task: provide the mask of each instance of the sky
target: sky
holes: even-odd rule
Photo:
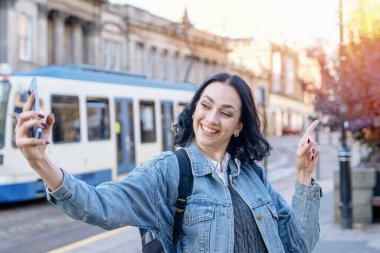
[[[296,42],[299,46],[306,46],[312,43],[316,40],[322,40],[328,43],[328,47],[335,47],[338,42],[339,37],[338,18],[338,0],[112,0],[109,2],[125,3],[133,5],[147,10],[153,14],[163,17],[176,22],[180,20],[185,8],[187,9],[189,18],[196,28],[227,36],[234,38],[249,37],[260,39],[268,39],[281,38],[290,43]]]

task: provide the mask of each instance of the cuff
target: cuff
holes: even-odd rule
[[[323,196],[323,192],[321,187],[318,183],[317,181],[312,178],[310,186],[302,184],[297,181],[295,183],[295,192],[300,195],[306,195],[308,199],[319,199]]]
[[[66,200],[70,198],[72,194],[73,176],[72,176],[68,173],[62,169],[61,169],[63,173],[63,181],[59,188],[54,191],[52,191],[45,185],[47,193],[47,199],[54,204],[56,204],[56,201],[62,201]]]

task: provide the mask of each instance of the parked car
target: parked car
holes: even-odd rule
[[[296,135],[301,133],[302,132],[298,129],[290,126],[286,126],[282,128],[282,135]]]

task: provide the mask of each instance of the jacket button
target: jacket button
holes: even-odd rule
[[[232,184],[236,184],[237,182],[236,178],[233,178],[232,182],[234,183]]]
[[[259,214],[258,217],[258,219],[260,222],[263,218],[262,214]]]

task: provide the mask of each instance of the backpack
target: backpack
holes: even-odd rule
[[[184,212],[187,204],[187,197],[191,195],[193,187],[193,177],[191,168],[191,164],[188,155],[184,149],[180,149],[175,152],[179,164],[180,174],[180,179],[178,187],[178,195],[176,203],[176,211],[174,219],[173,238],[173,252],[176,253],[177,251],[177,244],[179,239],[179,235],[182,229],[182,225]],[[165,252],[161,243],[154,235],[152,232],[146,229],[141,228],[139,229],[142,240],[142,253],[163,253]],[[251,166],[262,182],[264,182],[263,176],[263,170],[258,166]]]
[[[177,249],[177,244],[179,239],[179,235],[182,229],[182,225],[184,213],[187,203],[187,197],[191,195],[193,187],[193,177],[192,173],[190,160],[185,150],[181,149],[175,152],[179,165],[180,174],[180,178],[178,188],[178,195],[176,203],[176,210],[174,219],[173,238],[173,252],[176,253]],[[146,229],[141,228],[139,229],[142,240],[142,253],[163,253],[165,252],[161,243],[154,235],[152,232]]]

